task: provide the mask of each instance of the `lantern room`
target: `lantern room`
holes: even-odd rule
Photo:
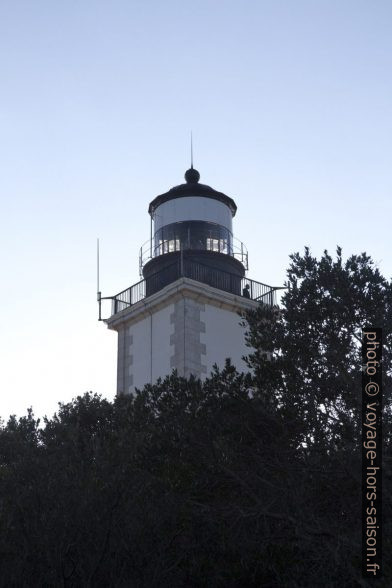
[[[248,257],[245,245],[233,237],[233,218],[237,209],[233,199],[209,186],[199,183],[200,173],[192,167],[185,172],[185,184],[181,184],[158,196],[151,202],[148,209],[151,219],[151,232],[150,239],[142,248],[140,254],[140,266],[141,274],[147,281],[148,290],[152,292],[160,288],[160,280],[156,280],[156,275],[165,269],[165,281],[170,273],[169,269],[173,264],[193,262],[201,267],[228,273],[234,276],[234,282],[242,279],[248,266]]]

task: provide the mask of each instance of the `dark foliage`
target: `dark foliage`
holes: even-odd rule
[[[136,397],[118,397],[112,403],[90,393],[60,407],[57,414],[40,425],[31,412],[19,420],[12,418],[0,431],[0,586],[24,587],[218,587],[341,587],[368,586],[361,578],[360,507],[360,330],[363,325],[383,326],[385,338],[384,578],[377,586],[392,586],[392,574],[387,554],[391,552],[391,412],[392,290],[365,255],[351,258],[344,265],[339,251],[335,262],[326,253],[319,262],[306,251],[304,256],[294,255],[287,275],[290,285],[279,311],[261,307],[249,315],[249,342],[254,348],[248,359],[255,376],[238,374],[229,361],[222,372],[216,371],[204,382],[179,378],[175,374],[139,392]]]

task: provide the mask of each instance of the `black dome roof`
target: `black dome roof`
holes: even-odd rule
[[[199,183],[200,175],[198,171],[192,167],[185,172],[186,183],[173,187],[169,191],[158,196],[151,201],[148,211],[151,216],[154,213],[157,207],[166,202],[175,198],[197,196],[205,197],[217,200],[223,203],[229,207],[233,216],[236,214],[237,207],[233,199],[221,192],[215,190],[209,186]]]

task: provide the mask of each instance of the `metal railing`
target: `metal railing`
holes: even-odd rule
[[[163,241],[156,245],[154,244],[153,240],[149,240],[144,243],[140,249],[139,254],[139,271],[141,277],[143,274],[143,267],[147,262],[156,257],[181,250],[186,251],[195,248],[186,244],[181,243],[180,239],[172,239]],[[200,250],[226,254],[239,260],[248,271],[248,252],[244,243],[232,236],[230,245],[225,244],[220,240],[207,238],[200,248]]]
[[[259,301],[264,303],[270,306],[277,306],[277,298],[276,291],[283,288],[281,287],[272,287],[263,283],[258,282],[247,278],[242,278],[241,283],[242,295],[247,286],[249,286],[249,298],[255,301]]]
[[[189,278],[226,292],[228,292],[272,306],[277,305],[276,291],[280,289],[215,268],[185,259],[174,263],[164,268],[146,279],[142,280],[113,297],[106,297],[112,301],[112,316],[159,291],[166,286],[182,277]]]
[[[116,314],[121,311],[125,309],[138,302],[146,297],[146,280],[142,280],[137,283],[123,291],[111,298],[112,302],[112,315]]]

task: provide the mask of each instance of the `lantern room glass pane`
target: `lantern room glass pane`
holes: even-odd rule
[[[181,250],[205,250],[233,255],[232,240],[232,234],[227,228],[217,224],[200,221],[188,221],[186,222],[174,223],[163,227],[156,232],[154,238],[154,256],[160,255]]]

